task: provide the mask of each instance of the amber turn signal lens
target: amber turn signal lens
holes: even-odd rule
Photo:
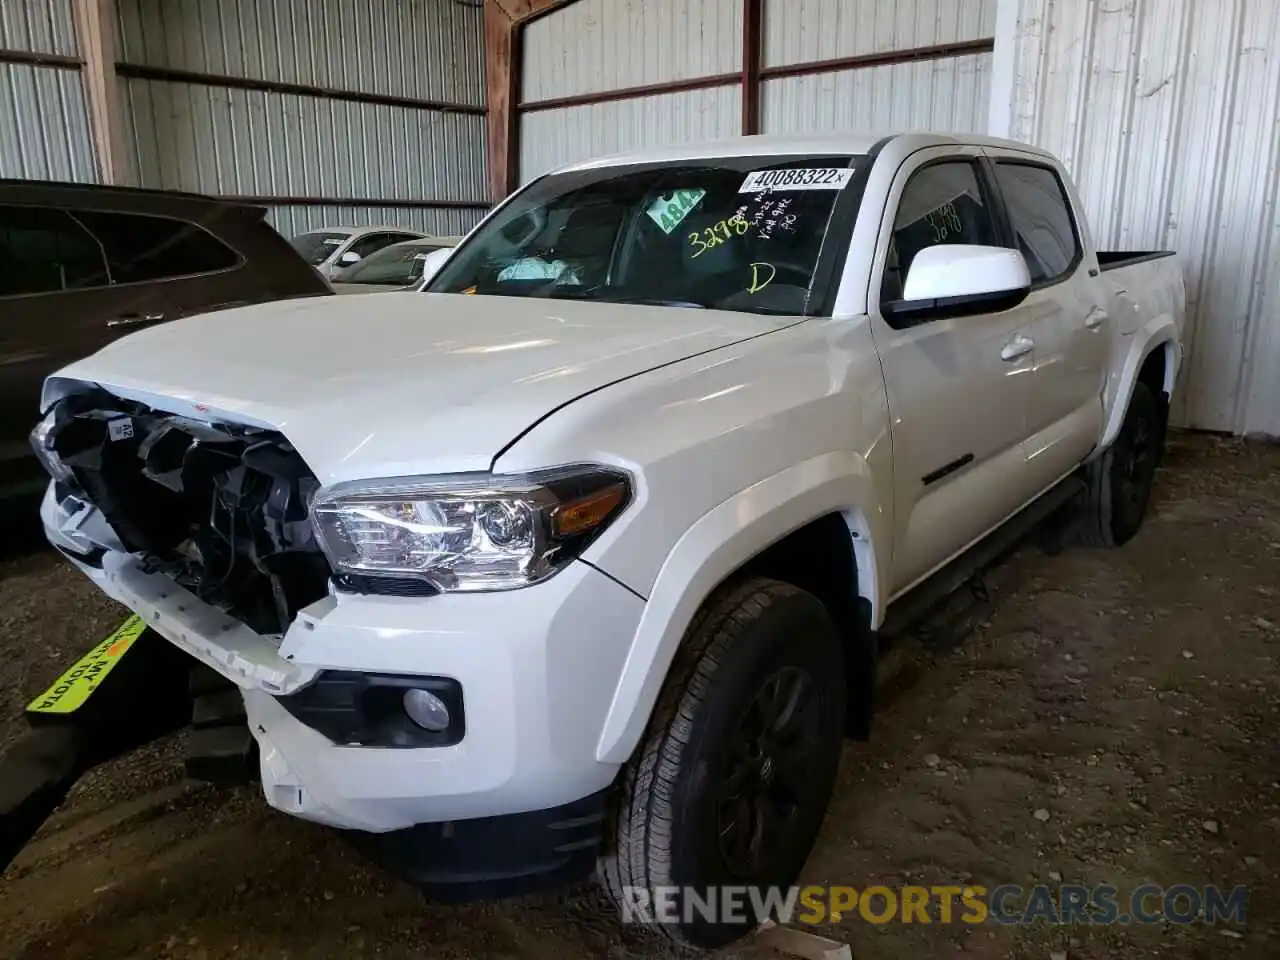
[[[625,484],[618,483],[579,499],[562,504],[553,511],[551,519],[553,532],[556,537],[563,539],[583,534],[593,529],[605,520],[624,500],[626,496]]]

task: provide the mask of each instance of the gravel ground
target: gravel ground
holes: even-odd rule
[[[1053,558],[1028,547],[988,574],[991,604],[967,613],[976,626],[958,648],[912,642],[897,655],[872,744],[848,746],[832,808],[802,881],[853,885],[1055,883],[1248,885],[1247,925],[1128,927],[870,924],[855,916],[818,932],[850,942],[857,958],[1059,958],[1276,956],[1267,938],[1280,932],[1280,753],[1274,735],[1280,708],[1280,447],[1175,435],[1146,528],[1118,552],[1072,550]],[[591,888],[513,902],[457,907],[431,904],[369,868],[328,830],[270,812],[254,789],[223,791],[182,782],[179,743],[170,740],[98,770],[78,785],[71,798],[0,881],[0,955],[17,958],[327,958],[367,956],[545,960],[675,956],[677,952],[617,923]],[[122,613],[46,552],[0,559],[0,632],[5,668],[0,681],[0,746],[21,733],[20,706],[117,621]],[[782,955],[750,941],[723,955],[758,960]]]

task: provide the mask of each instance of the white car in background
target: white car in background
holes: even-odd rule
[[[370,255],[393,244],[425,237],[422,232],[398,227],[370,226],[326,227],[296,236],[289,241],[294,249],[326,278],[332,280],[339,271],[352,267]]]
[[[431,278],[461,239],[457,237],[427,237],[393,244],[370,255],[353,266],[337,271],[331,286],[337,294],[353,294],[419,290],[425,281]]]

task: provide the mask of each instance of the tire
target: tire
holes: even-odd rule
[[[843,741],[845,682],[840,637],[823,604],[810,594],[783,582],[757,578],[724,587],[710,597],[694,620],[669,671],[641,745],[623,773],[606,854],[599,862],[599,879],[627,919],[642,922],[681,944],[712,950],[747,934],[765,919],[750,904],[767,902],[744,896],[742,912],[707,917],[697,901],[676,893],[667,914],[661,888],[692,888],[719,906],[722,887],[790,887],[804,865],[823,819],[835,780]]]
[[[1118,436],[1109,449],[1087,468],[1089,491],[1080,537],[1087,546],[1118,547],[1132,538],[1142,526],[1150,496],[1154,475],[1162,457],[1165,435],[1166,414],[1160,401],[1146,384],[1138,383],[1135,387]]]

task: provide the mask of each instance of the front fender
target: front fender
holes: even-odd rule
[[[1108,384],[1107,419],[1102,439],[1097,448],[1100,452],[1108,448],[1119,434],[1139,373],[1146,358],[1157,349],[1167,350],[1164,389],[1171,397],[1178,377],[1181,358],[1179,331],[1173,317],[1166,314],[1152,319],[1130,337],[1124,338],[1127,342],[1119,374]]]
[[[872,545],[888,543],[889,512],[879,510],[871,469],[857,453],[841,451],[821,455],[760,481],[706,512],[680,537],[661,566],[625,660],[598,743],[596,757],[603,763],[624,763],[638,744],[673,658],[698,609],[714,589],[751,558],[795,530],[824,515],[839,511],[847,518],[854,541],[862,595],[872,602],[873,622],[879,622],[885,556],[877,556]]]

